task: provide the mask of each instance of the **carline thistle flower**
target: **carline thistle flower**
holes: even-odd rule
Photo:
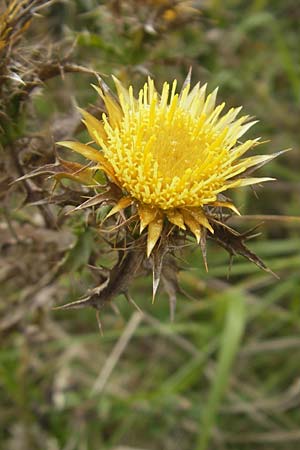
[[[263,182],[272,179],[245,177],[247,173],[269,161],[277,155],[260,155],[243,157],[249,150],[259,144],[259,138],[241,142],[240,139],[256,121],[249,121],[249,116],[238,117],[242,108],[232,108],[224,114],[225,103],[216,105],[217,89],[206,96],[206,85],[197,84],[191,89],[189,74],[181,90],[177,93],[177,80],[170,84],[165,82],[160,95],[150,77],[135,99],[132,86],[125,88],[119,80],[114,78],[118,96],[113,95],[104,82],[100,81],[100,87],[94,86],[104,102],[107,113],[103,113],[101,121],[86,111],[81,110],[84,123],[92,140],[99,148],[77,142],[68,141],[58,143],[79,153],[96,164],[92,169],[104,171],[109,182],[117,186],[122,194],[107,216],[108,217],[132,207],[138,216],[140,233],[147,232],[147,256],[149,257],[159,240],[166,225],[171,225],[175,229],[191,232],[199,243],[203,234],[207,232],[214,234],[214,211],[225,208],[239,214],[234,204],[226,199],[222,194],[229,189]]]

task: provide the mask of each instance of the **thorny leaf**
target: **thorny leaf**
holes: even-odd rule
[[[97,169],[93,167],[89,167],[76,162],[69,161],[59,158],[57,162],[44,165],[16,179],[14,183],[36,177],[41,176],[51,176],[58,181],[60,181],[63,179],[70,179],[73,181],[87,185],[95,185],[100,184],[105,182],[105,178],[102,172]],[[61,170],[63,166],[65,170]]]
[[[126,294],[132,281],[137,275],[142,267],[142,263],[145,257],[144,249],[134,249],[130,251],[126,251],[124,258],[119,257],[119,262],[112,268],[107,282],[96,288],[87,296],[80,300],[63,305],[55,309],[65,309],[82,308],[90,306],[98,310],[104,305],[120,294]]]
[[[97,194],[94,196],[85,201],[74,209],[73,211],[88,208],[95,206],[99,206],[105,202],[112,200],[109,195],[109,191],[107,190],[104,191],[106,192]]]
[[[98,193],[82,203],[75,208],[71,212],[88,208],[105,204],[116,203],[118,202],[122,195],[122,192],[113,184],[109,182],[105,185],[100,186],[105,190],[99,193]]]
[[[255,253],[249,250],[244,242],[252,238],[253,229],[252,229],[245,233],[241,234],[227,225],[224,224],[218,221],[215,221],[214,228],[215,231],[213,236],[209,236],[214,240],[226,250],[228,251],[231,256],[240,255],[252,262],[265,271],[272,274],[277,277]]]
[[[82,191],[75,191],[74,189],[70,189],[64,186],[63,192],[56,195],[51,195],[48,197],[44,197],[39,200],[28,203],[29,206],[35,206],[48,205],[52,204],[64,207],[65,206],[76,206],[82,201],[82,197],[85,193]]]
[[[56,163],[53,163],[47,164],[32,171],[14,180],[14,184],[15,183],[39,176],[52,175],[59,171],[60,165],[57,161]]]
[[[153,281],[153,302],[161,279],[162,280],[164,288],[169,298],[170,308],[170,319],[174,319],[176,303],[176,296],[177,292],[182,292],[179,286],[177,278],[178,266],[172,259],[173,252],[166,234],[161,237],[159,245],[154,249],[150,259],[147,259],[145,254],[146,234],[141,236],[142,242],[136,240],[131,243],[131,248],[124,249],[124,242],[119,243],[118,258],[118,262],[110,271],[106,281],[88,293],[88,295],[74,302],[68,303],[57,309],[64,309],[92,307],[98,310],[105,304],[109,302],[120,294],[124,294],[127,298],[129,297],[128,290],[133,280],[137,275],[141,275],[144,267],[148,270],[152,267]],[[246,247],[245,242],[253,237],[253,228],[245,233],[241,234],[236,231],[225,224],[220,222],[216,219],[212,219],[214,223],[215,235],[207,235],[214,240],[229,252],[231,256],[239,254],[255,264],[262,269],[276,276],[264,263],[261,259]],[[206,268],[206,234],[203,233],[200,244]],[[179,241],[182,238],[178,236]]]
[[[98,170],[98,168],[94,167],[88,167],[87,165],[83,165],[77,162],[69,161],[63,159],[59,157],[58,159],[60,163],[67,171],[67,172],[62,171],[55,174],[54,177],[55,179],[60,181],[62,179],[67,178],[77,182],[82,183],[86,185],[93,185],[101,183],[105,183],[105,178],[103,172]],[[100,177],[98,176],[100,171]]]

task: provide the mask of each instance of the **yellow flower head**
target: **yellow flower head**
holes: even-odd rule
[[[118,94],[117,100],[102,82],[100,87],[94,86],[104,101],[107,112],[100,121],[86,111],[81,111],[90,136],[101,150],[83,144],[72,142],[59,143],[80,153],[98,163],[97,167],[102,169],[111,181],[119,186],[124,195],[110,213],[111,215],[133,204],[136,206],[140,219],[140,232],[148,227],[148,238],[147,251],[148,257],[162,233],[164,220],[182,229],[190,229],[199,243],[203,227],[213,233],[213,228],[209,220],[209,211],[214,207],[227,207],[238,213],[233,203],[220,201],[219,194],[230,188],[258,183],[271,178],[246,178],[240,176],[250,167],[262,164],[275,156],[264,155],[242,158],[249,149],[258,144],[258,139],[251,139],[243,142],[239,140],[255,122],[248,120],[248,116],[237,117],[242,108],[233,108],[222,115],[225,104],[216,105],[217,90],[206,96],[206,85],[202,86],[198,83],[191,89],[188,78],[183,87],[178,93],[176,79],[172,84],[164,83],[161,94],[156,91],[153,81],[150,77],[138,94],[138,99],[134,96],[132,86],[127,89],[118,80],[114,79]]]

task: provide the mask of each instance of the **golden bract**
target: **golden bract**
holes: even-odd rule
[[[85,124],[91,137],[101,150],[77,142],[64,142],[60,144],[70,148],[98,163],[97,167],[101,168],[113,183],[117,184],[125,195],[111,211],[111,215],[135,203],[138,209],[141,231],[148,226],[148,240],[147,251],[148,257],[162,232],[164,218],[182,229],[189,227],[199,242],[203,226],[213,233],[213,229],[205,213],[208,207],[226,207],[238,212],[232,203],[219,201],[217,195],[230,188],[254,184],[271,178],[238,178],[247,169],[272,159],[274,155],[263,155],[241,158],[247,151],[258,143],[258,139],[247,140],[242,143],[238,140],[255,122],[248,122],[248,116],[237,117],[242,108],[233,108],[221,116],[225,103],[216,106],[217,89],[206,97],[206,86],[200,87],[199,82],[192,90],[188,81],[179,93],[176,92],[177,83],[175,79],[172,85],[164,83],[161,95],[155,89],[153,80],[149,78],[135,99],[132,87],[126,88],[114,77],[118,95],[117,101],[105,86],[98,87],[94,86],[104,101],[107,111],[100,121],[84,110],[81,110]]]

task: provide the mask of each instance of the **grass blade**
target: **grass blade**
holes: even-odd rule
[[[245,297],[242,292],[235,289],[221,297],[228,303],[223,334],[222,334],[219,354],[215,378],[212,385],[204,412],[201,418],[200,428],[200,432],[197,444],[194,450],[206,450],[211,434],[213,427],[217,420],[218,410],[227,387],[233,362],[238,350],[245,326],[245,321],[246,317],[245,310]]]

